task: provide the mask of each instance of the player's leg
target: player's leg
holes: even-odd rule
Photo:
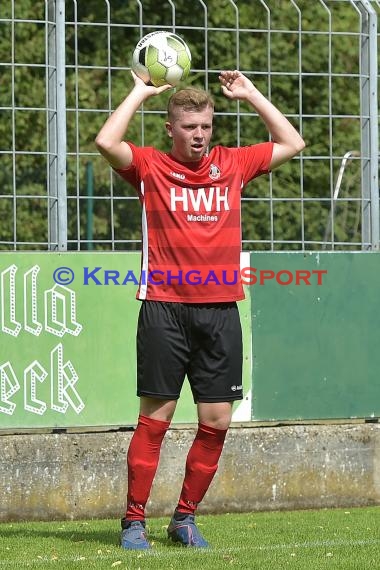
[[[205,424],[211,427],[222,430],[228,430],[231,422],[232,414],[232,407],[233,401],[226,402],[198,402],[197,406],[198,414],[198,419],[200,423]]]
[[[150,547],[145,532],[145,510],[159,461],[161,447],[163,439],[168,428],[176,407],[176,401],[161,400],[143,397],[140,401],[140,412],[137,425],[131,440],[127,453],[128,483],[127,503],[125,517],[121,520],[122,532],[121,542],[124,549],[145,549]]]
[[[200,547],[208,547],[207,543],[200,533],[195,523],[195,511],[209,488],[218,467],[219,459],[223,449],[224,442],[231,419],[232,402],[222,403],[198,403],[199,422],[197,432],[187,457],[185,475],[177,507],[168,530],[173,539],[189,545]]]
[[[194,522],[195,511],[206,493],[217,470],[219,458],[222,452],[225,438],[231,421],[233,400],[242,399],[242,341],[240,319],[235,304],[224,304],[214,308],[202,308],[196,319],[199,328],[193,344],[194,357],[191,363],[189,377],[195,401],[197,402],[199,423],[196,435],[188,454],[184,480],[178,504],[168,529],[169,534],[173,539],[190,546],[207,546],[207,543],[200,534]]]
[[[149,398],[141,398],[140,412],[137,425],[131,440],[127,453],[128,481],[127,507],[125,517],[128,521],[145,519],[145,507],[149,497],[153,481],[158,465],[160,455],[161,445],[175,410],[176,402]]]
[[[195,438],[187,456],[185,477],[179,500],[177,507],[177,511],[189,514],[194,514],[198,505],[202,500],[208,489],[212,481],[217,470],[220,456],[222,452],[227,431],[230,424],[231,418],[232,402],[225,402],[223,403],[198,403],[199,424]]]
[[[154,477],[158,466],[162,442],[173,416],[177,402],[173,400],[163,400],[140,397],[140,412],[137,425],[131,440],[127,453],[128,483],[127,505],[125,517],[126,521],[140,520],[145,521],[145,507],[149,497]]]
[[[129,549],[140,549],[149,548],[145,533],[145,510],[158,464],[162,442],[173,416],[185,374],[184,370],[186,359],[183,348],[185,344],[169,307],[162,303],[145,302],[140,309],[137,337],[137,393],[140,397],[140,411],[137,425],[130,443],[127,456],[128,474],[128,489],[126,513],[122,521],[122,547]]]
[[[153,419],[162,421],[167,422],[171,422],[177,404],[177,400],[166,400],[142,396],[140,398],[140,407],[139,414]]]

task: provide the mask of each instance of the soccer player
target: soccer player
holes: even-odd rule
[[[150,547],[145,530],[145,508],[159,461],[161,444],[172,419],[184,379],[187,374],[198,413],[198,430],[187,457],[183,484],[177,505],[167,530],[169,538],[186,546],[208,547],[195,522],[195,512],[214,478],[232,415],[232,403],[242,398],[242,337],[237,302],[244,298],[240,275],[241,229],[241,196],[244,186],[255,177],[267,173],[299,153],[305,147],[303,139],[282,113],[238,70],[220,72],[221,90],[227,98],[246,102],[258,113],[270,133],[271,141],[238,148],[215,146],[209,150],[213,126],[214,102],[208,92],[190,87],[174,92],[169,99],[166,132],[171,141],[171,152],[165,153],[154,147],[138,147],[133,142],[124,140],[131,120],[144,101],[169,89],[169,84],[158,88],[145,83],[132,72],[134,83],[132,90],[107,120],[96,137],[97,148],[119,175],[135,187],[142,207],[142,271],[137,297],[141,302],[137,330],[137,394],[140,399],[139,418],[127,453],[128,489],[125,515],[122,519],[121,547],[128,549],[146,549]]]

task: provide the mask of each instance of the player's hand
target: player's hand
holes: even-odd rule
[[[135,87],[142,89],[145,93],[146,96],[151,96],[158,95],[169,89],[173,89],[172,85],[168,84],[158,87],[156,87],[150,84],[146,84],[141,78],[139,78],[133,70],[130,71],[134,81]]]
[[[222,71],[219,76],[219,80],[221,84],[222,91],[225,96],[231,99],[244,99],[248,97],[249,93],[253,91],[255,88],[252,82],[238,70],[231,71],[230,69],[226,71]]]

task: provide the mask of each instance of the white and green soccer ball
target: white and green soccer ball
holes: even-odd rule
[[[191,61],[191,54],[187,45],[181,37],[173,33],[164,31],[155,31],[144,36],[137,44],[132,57],[132,70],[146,83],[150,83],[157,87],[167,84],[175,86],[187,77],[190,71]]]

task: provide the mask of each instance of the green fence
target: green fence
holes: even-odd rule
[[[1,330],[0,335],[0,429],[7,430],[129,426],[135,423],[139,401],[135,394],[135,333],[139,302],[135,298],[140,259],[139,253],[1,253],[0,258]],[[378,417],[380,409],[380,383],[377,378],[380,362],[377,336],[379,313],[377,300],[380,286],[379,253],[247,253],[242,256],[242,278],[246,285],[247,299],[239,304],[243,327],[245,350],[243,376],[245,399],[235,406],[233,421],[257,421]],[[174,417],[177,423],[194,422],[196,417],[190,390],[186,385]]]

